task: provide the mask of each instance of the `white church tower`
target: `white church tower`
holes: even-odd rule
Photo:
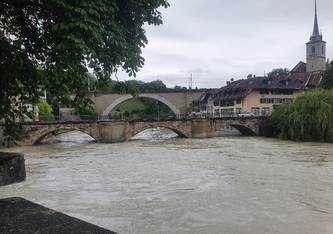
[[[310,41],[306,43],[306,65],[307,63],[306,71],[309,72],[314,72],[325,71],[326,69],[326,42],[322,40],[322,34],[320,33],[319,32],[317,16],[317,12],[316,1],[315,2],[315,15],[314,22],[313,31],[310,37]]]

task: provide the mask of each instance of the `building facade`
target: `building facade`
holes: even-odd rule
[[[192,102],[191,105],[192,114],[198,117],[219,117],[236,116],[241,113],[246,112],[251,112],[256,116],[265,116],[269,115],[279,106],[283,103],[297,97],[301,93],[317,88],[322,78],[322,74],[317,72],[306,72],[302,73],[291,73],[287,76],[281,77],[249,77],[246,79],[237,80],[229,83],[220,89],[212,90],[212,92],[203,94],[200,99]],[[206,110],[213,108],[213,111],[208,111]],[[214,105],[212,107],[210,103]]]

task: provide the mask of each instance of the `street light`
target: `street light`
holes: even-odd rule
[[[159,120],[159,101],[157,101],[158,109],[158,122]]]

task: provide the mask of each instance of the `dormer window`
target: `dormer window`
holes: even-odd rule
[[[267,84],[270,85],[272,85],[272,80],[268,80]]]
[[[290,79],[287,79],[285,83],[287,86],[290,85]]]

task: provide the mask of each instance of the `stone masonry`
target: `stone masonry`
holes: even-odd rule
[[[137,120],[115,121],[95,121],[59,122],[35,122],[23,123],[26,130],[22,135],[25,139],[25,141],[19,143],[20,146],[32,145],[40,142],[49,134],[58,130],[75,130],[83,132],[94,138],[97,142],[104,143],[126,142],[139,133],[149,128],[164,127],[173,131],[181,137],[188,138],[209,138],[220,129],[226,126],[231,126],[235,128],[244,135],[262,135],[267,136],[267,117],[256,117],[254,118],[225,118],[203,119],[175,119],[156,121],[158,120]]]

